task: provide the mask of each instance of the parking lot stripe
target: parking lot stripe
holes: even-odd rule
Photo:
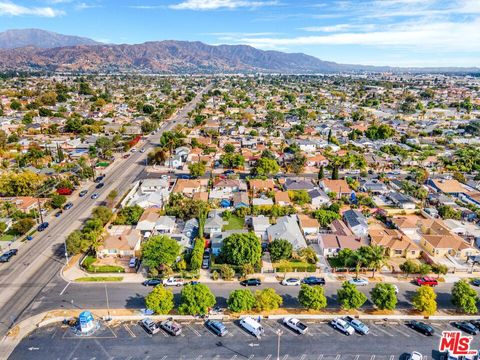
[[[324,330],[319,326],[317,327],[316,328],[317,331],[326,336],[330,336],[330,334]]]
[[[305,354],[303,354],[300,358],[300,360],[304,360],[305,359],[307,355]]]
[[[201,337],[201,334],[189,324],[187,324],[187,327],[193,332],[194,332],[196,336]]]
[[[375,355],[372,355],[370,358],[370,360],[374,360],[375,359]]]
[[[234,355],[229,359],[232,360],[233,360],[237,358],[237,355],[236,354]]]
[[[340,354],[337,354],[335,360],[339,360],[341,356]]]
[[[288,356],[290,355],[287,354],[283,356],[282,360],[284,360],[288,359]]]
[[[136,336],[133,332],[128,326],[129,325],[125,324],[123,326],[128,333],[129,333],[132,338],[136,338]]]
[[[248,360],[250,360],[254,358],[254,355],[253,354],[249,356]]]
[[[394,360],[395,356],[393,355],[391,355],[389,360]]]
[[[399,328],[399,326],[403,326],[401,325],[397,326],[392,326],[391,328],[394,330],[407,337],[410,337],[410,334],[406,333],[406,332]]]
[[[266,358],[263,360],[269,360],[272,356],[272,354],[268,354]]]
[[[354,360],[358,360],[359,359],[359,355],[358,354],[356,355],[355,356]]]
[[[394,335],[383,329],[379,326],[374,324],[371,325],[374,326],[377,330],[382,332],[387,335],[391,337],[395,336]]]
[[[324,355],[322,354],[321,353],[317,359],[318,360],[322,360]]]
[[[167,357],[165,354],[161,359],[161,360],[165,360]]]
[[[199,356],[194,359],[196,360],[201,360],[203,357],[203,355],[199,355]]]

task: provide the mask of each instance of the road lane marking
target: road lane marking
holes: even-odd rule
[[[371,325],[373,326],[378,330],[391,337],[394,337],[394,335],[388,332],[380,327],[376,325]]]
[[[125,330],[129,333],[132,338],[136,338],[136,336],[133,332],[128,326],[127,324],[122,325],[124,326]]]
[[[188,323],[187,327],[194,332],[196,336],[201,337],[201,334],[189,324]]]
[[[68,282],[67,284],[60,293],[59,295],[61,295],[59,296],[63,295],[66,290],[71,283],[72,282]]]
[[[203,355],[199,355],[199,356],[194,359],[196,360],[201,360],[203,357]]]
[[[411,335],[403,331],[397,327],[396,326],[392,326],[391,328],[396,331],[407,337],[411,337],[409,336]]]
[[[165,360],[167,357],[165,354],[161,359],[161,360]],[[148,355],[147,359],[149,357]]]

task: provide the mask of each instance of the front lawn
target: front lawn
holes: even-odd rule
[[[316,265],[305,262],[293,260],[291,261],[284,260],[280,261],[272,264],[273,268],[275,268],[277,272],[292,272],[296,271],[301,272],[315,272],[316,270]]]
[[[222,229],[223,231],[230,230],[241,230],[244,228],[244,224],[245,222],[244,218],[233,215],[232,215],[228,221],[228,224],[224,225]]]
[[[125,269],[121,266],[113,265],[99,265],[97,266],[93,264],[98,260],[93,256],[88,255],[84,260],[82,264],[83,268],[87,271],[91,273],[124,273]]]
[[[4,234],[0,236],[0,241],[13,241],[15,238],[15,236],[10,234]]]
[[[123,277],[83,277],[75,279],[76,282],[119,282],[123,280]]]

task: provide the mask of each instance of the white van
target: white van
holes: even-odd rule
[[[250,333],[258,338],[259,338],[264,334],[264,330],[260,323],[254,320],[253,318],[249,317],[245,317],[240,320],[240,325]]]

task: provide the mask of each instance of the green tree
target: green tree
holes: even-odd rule
[[[320,225],[320,226],[324,228],[329,226],[334,220],[339,219],[341,218],[340,214],[334,211],[323,209],[318,209],[313,212],[312,215],[315,219],[317,219]]]
[[[234,145],[230,144],[226,144],[224,147],[224,152],[227,153],[233,153],[235,152],[235,148]]]
[[[172,292],[161,285],[158,285],[145,297],[146,308],[152,310],[157,314],[168,314],[174,307],[174,296]]]
[[[451,219],[460,220],[461,218],[461,211],[454,210],[452,206],[447,205],[443,205],[438,207],[438,212],[440,216],[444,219]]]
[[[324,172],[324,166],[320,166],[320,167],[318,175],[318,180],[320,180],[324,179],[325,175]]]
[[[366,265],[373,270],[372,277],[375,277],[375,272],[379,270],[386,264],[387,258],[385,254],[385,248],[381,246],[377,246],[373,245],[373,246],[366,247],[367,251],[366,252]]]
[[[220,268],[220,275],[222,278],[223,279],[229,281],[233,279],[235,275],[235,270],[230,266],[226,264],[222,264]]]
[[[437,274],[437,279],[440,275],[444,275],[448,273],[448,268],[446,265],[442,264],[433,264],[431,268],[432,272],[436,274]]]
[[[477,305],[478,297],[477,293],[466,280],[462,279],[462,280],[456,282],[453,287],[451,292],[452,296],[452,303],[461,311],[468,314],[477,314]]]
[[[233,153],[228,153],[221,155],[220,160],[220,161],[225,168],[227,168],[231,169],[243,167],[245,160],[245,159],[242,155]]]
[[[0,234],[2,234],[6,231],[7,227],[7,224],[4,222],[0,222]]]
[[[30,218],[22,218],[13,223],[12,228],[13,233],[20,236],[26,234],[35,224],[34,220]]]
[[[200,238],[196,238],[193,250],[192,251],[190,259],[190,269],[195,271],[200,269],[202,264],[204,251],[205,247],[205,242],[202,238],[198,237]]]
[[[92,217],[95,219],[99,219],[101,223],[103,226],[107,224],[110,220],[112,218],[113,214],[112,210],[105,206],[98,206],[93,209],[92,213]]]
[[[50,205],[54,208],[57,209],[62,207],[66,202],[67,200],[66,196],[62,195],[55,194],[51,197],[50,201]]]
[[[128,206],[124,207],[119,211],[115,220],[115,224],[122,225],[136,225],[144,211],[142,207],[138,205],[133,205],[135,206]]]
[[[240,290],[235,290],[231,292],[227,301],[228,308],[234,312],[251,311],[255,305],[256,301],[255,297],[251,291],[247,289]]]
[[[15,110],[20,110],[22,106],[22,104],[16,100],[12,100],[14,101],[11,101],[10,105],[10,109]]]
[[[206,285],[202,284],[197,284],[193,285],[189,284],[184,286],[181,292],[180,304],[178,309],[180,314],[189,315],[196,315],[201,314],[203,315],[208,313],[209,308],[212,308],[216,303],[216,299],[212,292]]]
[[[400,264],[400,270],[406,273],[407,278],[409,274],[419,273],[419,266],[415,261],[408,259],[410,260],[406,260],[404,263]]]
[[[268,246],[271,258],[271,260],[275,262],[284,259],[289,260],[292,256],[293,247],[292,245],[288,240],[282,239],[274,239]]]
[[[66,239],[66,245],[67,253],[73,255],[78,254],[87,250],[89,249],[90,243],[84,236],[82,232],[80,230],[76,230],[71,233],[70,233]]]
[[[355,285],[345,281],[340,289],[337,290],[337,298],[339,303],[342,308],[346,310],[355,309],[359,308],[366,302],[367,298],[363,293],[359,291]]]
[[[302,283],[298,298],[299,302],[304,308],[308,309],[319,310],[325,308],[327,304],[327,300],[325,296],[323,287],[319,286],[310,286]]]
[[[277,309],[282,305],[283,301],[282,297],[276,293],[273,288],[267,288],[262,290],[257,290],[255,293],[256,302],[255,307],[260,311],[269,311]]]
[[[161,265],[167,265],[171,266],[176,260],[179,255],[180,251],[180,246],[177,241],[167,236],[160,235],[156,235],[151,237],[144,242],[142,246],[142,250],[143,262],[147,267],[157,268]]]
[[[255,265],[261,260],[261,245],[259,239],[255,234],[250,232],[246,234],[233,234],[225,239],[221,252],[223,259],[228,263],[234,265],[242,265],[247,263]]]
[[[428,286],[421,286],[417,291],[416,295],[413,297],[412,301],[414,308],[423,313],[429,316],[433,315],[436,311],[437,307],[436,297],[437,297],[432,287]]]
[[[383,283],[379,283],[370,291],[371,295],[372,301],[377,308],[381,310],[395,310],[397,302],[397,297],[395,293],[395,288],[390,284]]]
[[[204,161],[200,161],[198,162],[189,164],[188,167],[190,174],[192,177],[197,178],[202,176],[205,175],[206,169],[206,165]]]
[[[318,260],[317,254],[313,248],[309,246],[300,249],[297,251],[297,255],[301,258],[301,260],[306,262],[310,264],[316,264]]]
[[[296,190],[294,191],[290,191],[289,194],[290,197],[294,203],[301,206],[307,204],[311,202],[311,200],[310,196],[306,190]]]
[[[276,160],[268,158],[261,157],[256,161],[254,166],[252,169],[252,174],[256,176],[267,176],[271,175],[276,174],[278,173],[280,168]]]

